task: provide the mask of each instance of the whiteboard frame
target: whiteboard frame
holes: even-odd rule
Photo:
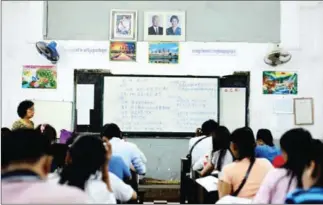
[[[75,121],[74,116],[75,116],[74,109],[75,111],[75,106],[74,101],[58,100],[51,100],[35,99],[27,99],[33,102],[35,105],[36,103],[34,102],[60,102],[71,103],[72,106],[72,110],[71,114],[72,118],[71,117],[71,122],[70,126],[72,130],[70,131],[73,131]],[[60,138],[60,134],[61,130],[56,130],[58,129],[54,127],[57,133],[57,140],[61,139]],[[36,127],[37,125],[38,127],[38,124],[36,125],[35,123],[35,129]],[[37,113],[37,110],[36,111]]]
[[[206,76],[178,75],[119,75],[107,74],[103,74],[103,78],[102,80],[104,81],[104,77],[132,77],[136,78],[141,77],[146,78],[144,77],[155,78],[193,78],[191,79],[196,78],[212,79],[217,80],[218,84],[217,93],[217,116],[216,121],[219,122],[220,114],[220,77],[218,76]],[[190,137],[195,136],[195,129],[197,128],[193,128],[191,132],[133,132],[125,131],[124,130],[123,135],[129,137],[157,137],[155,136],[162,137],[173,137],[171,138],[178,137],[182,138],[185,137]],[[103,127],[103,114],[101,117],[101,123]],[[101,99],[103,99],[104,91],[104,89],[103,89],[102,90],[102,97]],[[102,113],[103,111],[103,100],[102,101]],[[103,87],[104,88],[104,82],[103,83]],[[209,119],[204,119],[207,120]]]
[[[293,99],[294,115],[294,124],[297,125],[313,125],[314,123],[314,102],[313,98],[295,98]],[[297,101],[309,101],[311,106],[310,110],[305,111],[311,113],[311,121],[305,122],[303,123],[297,122],[297,113],[301,110],[298,110],[297,105]]]

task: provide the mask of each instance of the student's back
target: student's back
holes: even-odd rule
[[[32,180],[28,181],[18,182],[7,181],[3,177],[2,182],[2,201],[0,201],[4,204],[54,204],[52,203],[58,204],[81,203],[86,203],[87,197],[84,192],[76,188],[66,186],[62,186],[58,184],[51,183],[39,180],[32,181]]]
[[[126,179],[131,177],[131,174],[129,166],[128,167],[120,156],[111,156],[111,158],[109,162],[109,171],[116,175],[118,177],[122,180]]]
[[[281,154],[281,152],[276,146],[262,145],[258,145],[255,150],[257,159],[258,158],[264,158],[268,159],[271,163],[273,162],[274,158]]]

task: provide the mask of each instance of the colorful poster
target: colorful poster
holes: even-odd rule
[[[264,71],[263,74],[263,94],[279,94],[286,95],[291,94],[296,95],[298,92],[298,76],[296,72],[288,72],[268,71]]]
[[[135,62],[136,60],[136,42],[126,42],[116,41],[114,42],[110,42],[110,60],[113,61],[126,61]]]
[[[149,43],[149,63],[158,64],[178,64],[179,62],[179,43],[167,42],[163,43]]]
[[[22,88],[29,88],[50,89],[56,89],[57,87],[57,71],[56,66],[49,65],[49,66],[29,65],[25,65],[24,67],[23,65],[22,78]]]

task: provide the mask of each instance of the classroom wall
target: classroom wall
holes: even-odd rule
[[[144,20],[144,11],[158,10],[160,11],[181,10],[186,11],[186,41],[221,42],[238,42],[242,41],[262,43],[270,41],[279,42],[280,38],[279,32],[280,26],[280,6],[278,1],[241,1],[237,2],[231,1],[186,1],[184,5],[182,1],[152,1],[148,4],[144,1],[48,1],[48,15],[47,34],[49,39],[74,40],[103,40],[108,39],[109,35],[110,9],[138,10],[138,41],[144,40],[144,32],[146,29],[143,24]],[[239,32],[234,31],[239,30]]]
[[[297,71],[299,75],[299,93],[296,97],[313,97],[315,106],[315,125],[305,126],[315,137],[323,139],[323,131],[320,127],[323,123],[323,112],[322,108],[323,100],[321,92],[323,85],[322,75],[323,59],[323,6],[319,4],[300,2],[281,2],[281,35],[282,45],[290,50],[293,56],[292,60],[287,64],[273,69],[262,63],[269,44],[227,43],[200,43],[186,42],[181,44],[180,64],[172,66],[150,65],[146,63],[148,59],[147,43],[138,42],[137,63],[133,64],[125,63],[113,63],[108,60],[108,42],[81,42],[59,41],[59,50],[62,58],[58,64],[58,90],[41,90],[21,89],[21,77],[22,65],[32,64],[45,65],[50,63],[36,52],[34,42],[42,39],[43,19],[43,2],[2,2],[2,20],[3,24],[2,37],[2,126],[11,126],[13,121],[17,119],[16,112],[16,107],[20,101],[27,98],[42,100],[58,100],[73,101],[73,68],[108,68],[114,73],[142,74],[205,75],[223,75],[230,74],[234,71],[251,71],[250,94],[250,125],[255,131],[263,126],[272,130],[275,138],[279,139],[282,133],[288,129],[294,127],[292,115],[277,115],[273,113],[273,104],[275,100],[283,98],[280,96],[268,96],[262,95],[262,70]],[[179,179],[179,157],[187,154],[187,139],[129,139],[137,144],[146,154],[149,161],[147,176],[164,179]],[[236,56],[199,56],[191,50],[208,49],[215,49],[225,49],[232,48],[236,50]],[[92,48],[102,48],[101,52],[93,52]],[[59,114],[58,110],[52,114]],[[288,99],[293,96],[284,96]],[[84,48],[81,53],[79,48]]]

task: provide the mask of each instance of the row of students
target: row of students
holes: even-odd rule
[[[273,145],[273,139],[269,130],[263,129],[259,130],[257,135],[256,140],[251,129],[247,127],[237,129],[231,135],[225,127],[219,126],[212,119],[204,123],[199,131],[203,135],[191,139],[190,144],[190,152],[194,153],[193,147],[199,148],[199,152],[195,152],[195,159],[199,157],[203,159],[203,147],[205,152],[211,146],[207,143],[211,141],[213,145],[211,159],[201,171],[201,175],[204,176],[215,170],[220,171],[219,177],[218,190],[220,199],[228,195],[244,198],[253,199],[253,203],[298,203],[302,202],[319,203],[323,203],[323,168],[322,161],[323,144],[318,140],[313,140],[311,135],[308,131],[301,129],[293,129],[285,133],[280,140],[281,151]],[[284,161],[282,168],[274,169],[271,163],[275,157],[282,157]],[[200,160],[192,160],[193,168],[197,170],[201,168]],[[226,157],[227,153],[232,154],[232,158]]]
[[[2,203],[51,203],[55,200],[55,203],[104,203],[113,204],[117,201],[124,202],[137,198],[136,192],[128,185],[123,182],[119,177],[108,171],[109,167],[109,162],[112,155],[112,148],[109,141],[104,142],[99,136],[81,136],[74,139],[71,145],[66,147],[68,150],[63,163],[63,156],[59,157],[54,150],[58,151],[58,145],[54,144],[37,130],[29,129],[16,129],[9,134],[2,137]],[[52,170],[52,165],[53,158],[56,159],[57,165],[56,170]],[[38,195],[42,190],[46,190],[46,194]]]

